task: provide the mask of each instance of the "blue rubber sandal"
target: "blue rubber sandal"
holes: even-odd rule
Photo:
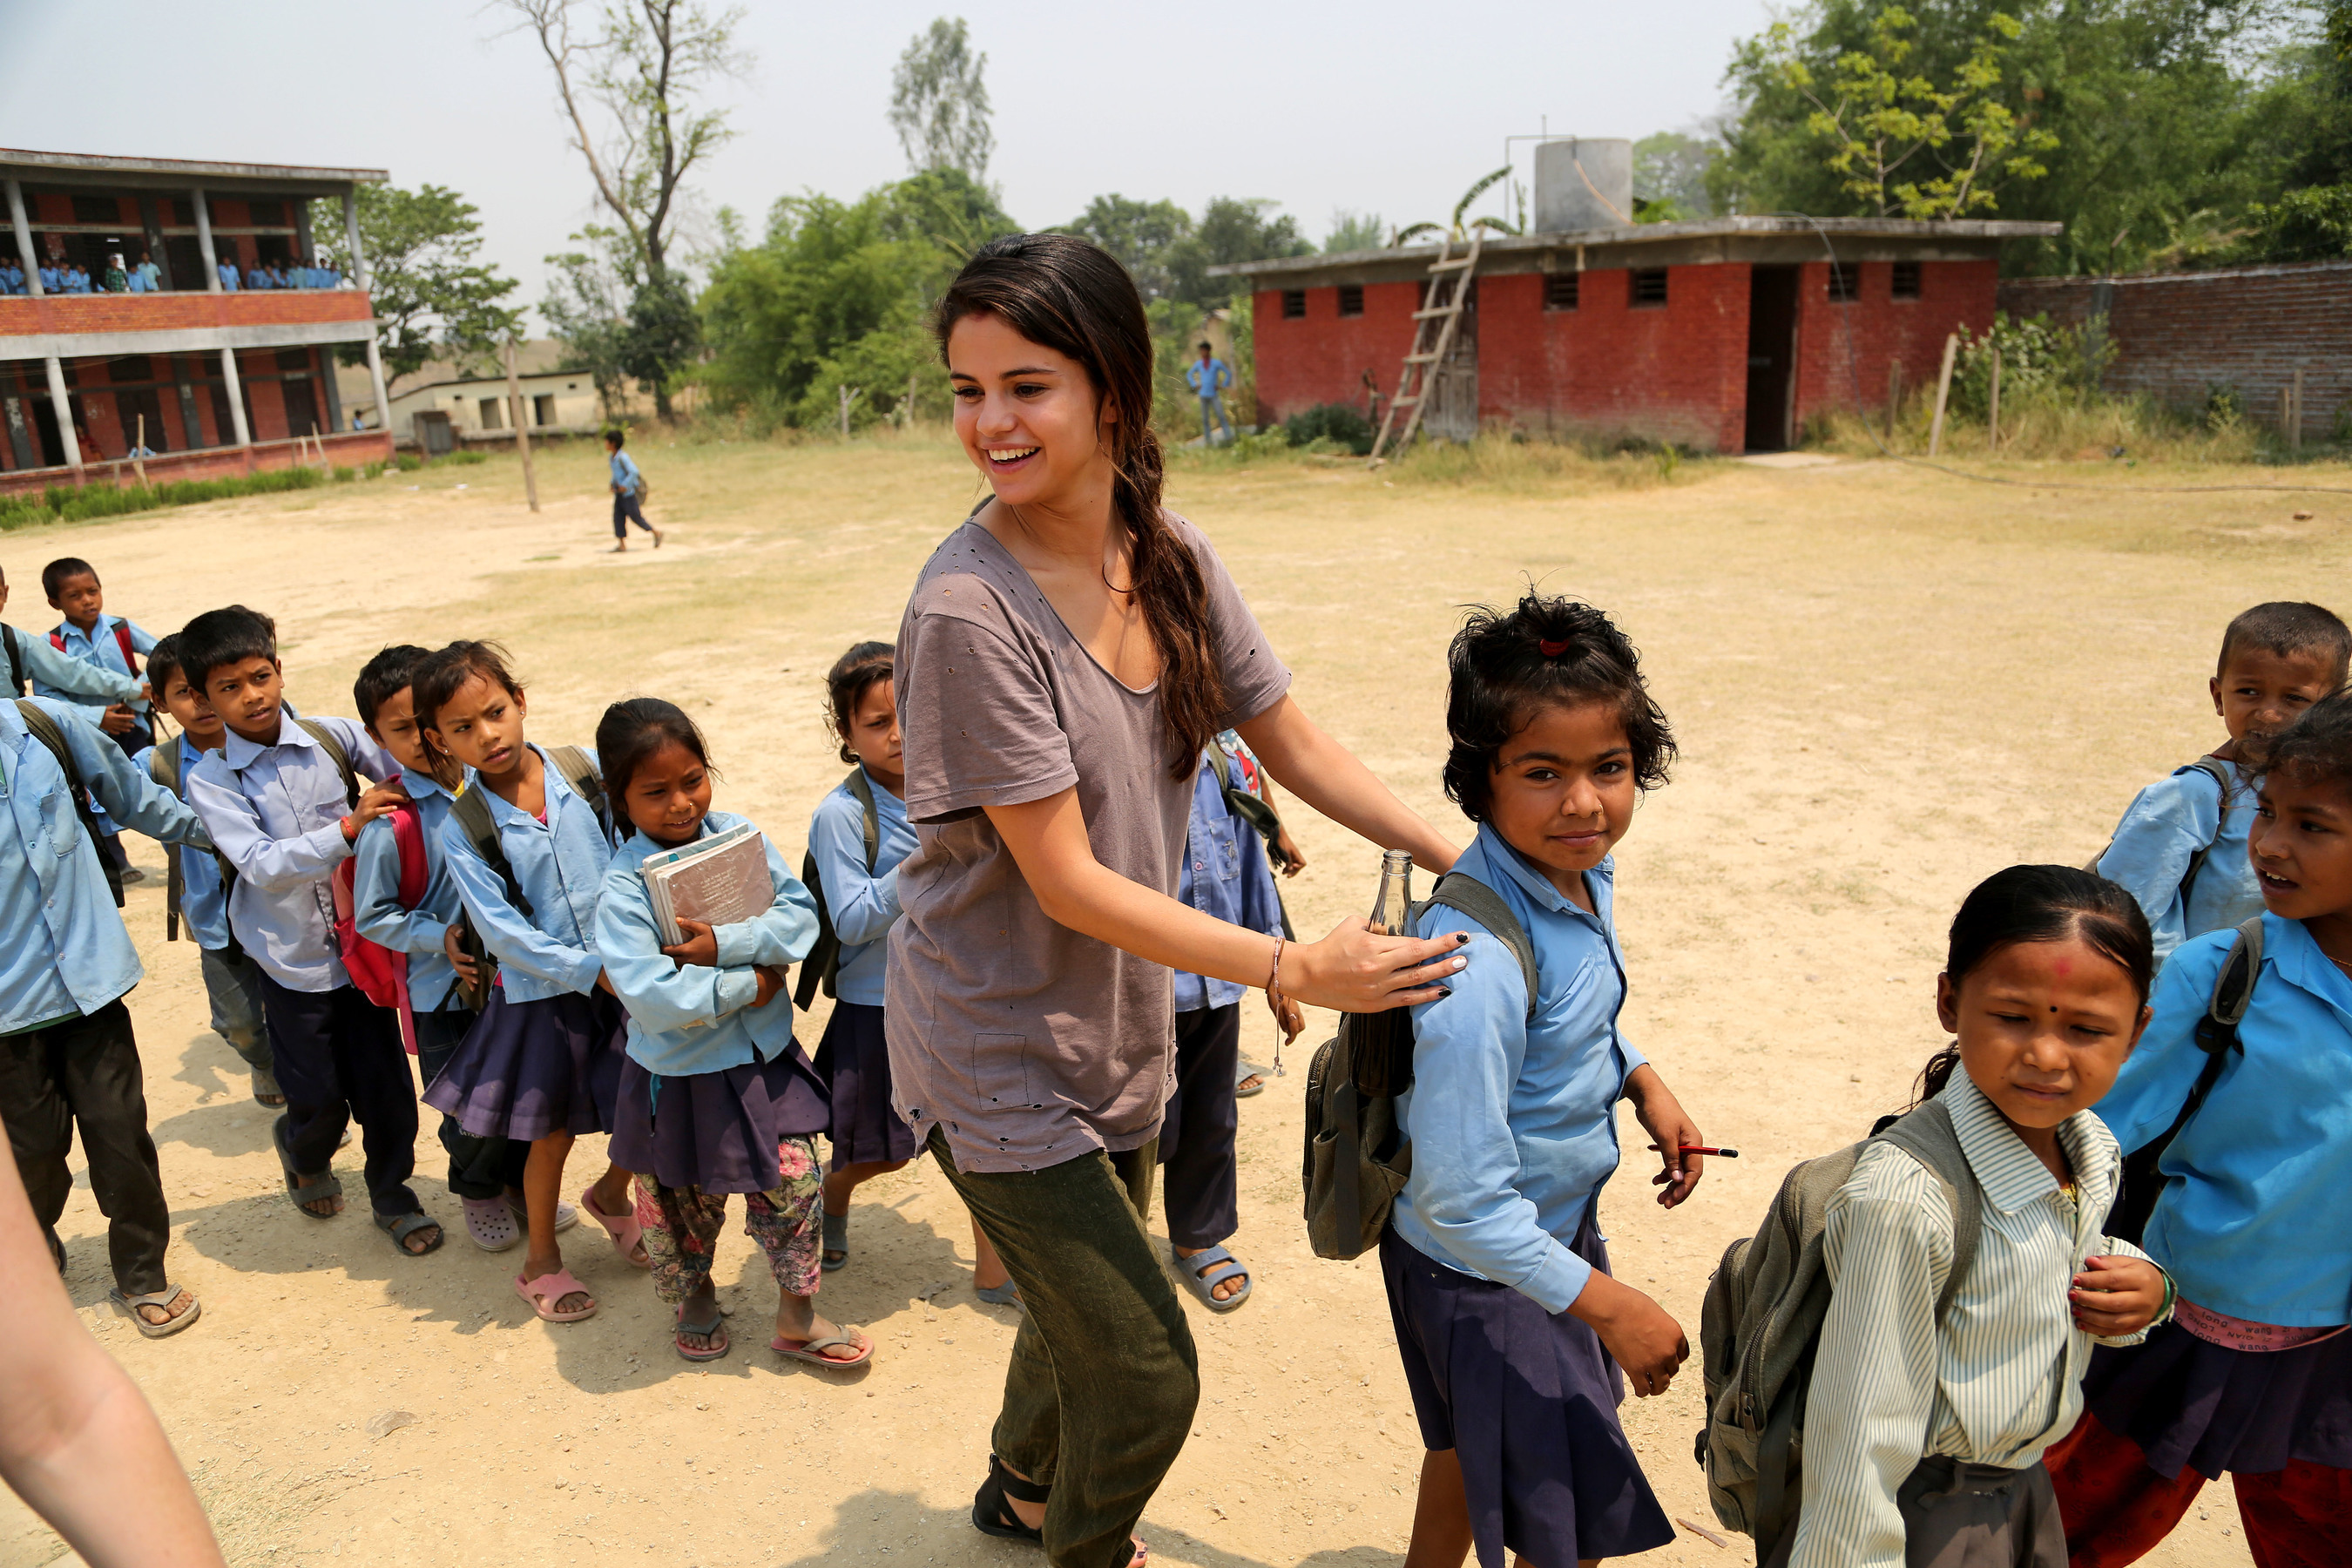
[[[1188,1256],[1176,1256],[1172,1260],[1182,1282],[1212,1310],[1223,1314],[1238,1309],[1250,1296],[1254,1289],[1254,1277],[1222,1246],[1214,1246]],[[1216,1285],[1236,1278],[1244,1279],[1240,1290],[1221,1300],[1214,1294]]]

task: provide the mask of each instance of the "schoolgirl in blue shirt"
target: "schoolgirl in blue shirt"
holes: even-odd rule
[[[2255,1562],[2294,1565],[2342,1562],[2352,1517],[2352,1251],[2343,1241],[2352,1230],[2352,691],[2322,699],[2283,731],[2247,745],[2260,790],[2249,849],[2264,900],[2260,965],[2236,1037],[2209,1092],[2159,1157],[2164,1182],[2142,1243],[2178,1285],[2176,1317],[2137,1349],[2097,1352],[2084,1381],[2088,1414],[2051,1465],[2077,1568],[2104,1568],[2134,1561],[2168,1533],[2207,1480],[2230,1471]],[[2098,1110],[2126,1152],[2144,1147],[2174,1127],[2208,1058],[2197,1037],[2238,934],[2218,931],[2183,943],[2159,975],[2149,1028]]]
[[[818,934],[814,898],[761,836],[772,900],[759,916],[719,926],[681,918],[679,941],[667,943],[640,868],[647,858],[744,825],[744,818],[710,810],[712,772],[702,736],[685,712],[660,699],[635,699],[610,706],[597,730],[597,747],[617,809],[632,828],[608,870],[597,918],[597,942],[612,984],[630,1016],[613,1155],[637,1173],[637,1209],[660,1298],[674,1307],[676,1353],[691,1363],[719,1359],[731,1348],[709,1273],[730,1193],[745,1194],[747,1231],[765,1254],[781,1292],[771,1348],[788,1358],[836,1369],[870,1360],[871,1341],[818,1318],[813,1303],[821,1279],[820,1180],[814,1136],[827,1125],[826,1095],[794,1038],[786,968],[808,953]]]
[[[2344,681],[2352,655],[2352,632],[2333,612],[2308,603],[2275,602],[2254,606],[2230,622],[2209,688],[2215,712],[2224,722],[2230,739],[2212,753],[2144,788],[2134,800],[2094,868],[2131,891],[2150,922],[2159,965],[2183,941],[2210,931],[2229,930],[2263,910],[2262,893],[2246,848],[2255,808],[2254,787],[2241,751],[2249,743],[2275,733]]]
[[[1507,1550],[1528,1563],[1565,1565],[1653,1549],[1675,1536],[1615,1416],[1625,1373],[1642,1396],[1664,1394],[1689,1350],[1681,1328],[1654,1300],[1611,1278],[1597,1215],[1600,1190],[1619,1165],[1614,1105],[1627,1099],[1662,1152],[1661,1205],[1681,1204],[1701,1178],[1701,1137],[1655,1070],[1618,1030],[1626,981],[1613,927],[1613,846],[1628,829],[1640,795],[1664,783],[1675,743],[1622,633],[1591,605],[1529,594],[1509,613],[1476,610],[1452,645],[1445,791],[1480,827],[1452,869],[1486,885],[1510,908],[1534,946],[1538,992],[1531,1013],[1521,965],[1505,942],[1475,928],[1447,995],[1414,1006],[1413,1085],[1398,1101],[1412,1166],[1379,1248],[1392,1320],[1425,1446],[1410,1561],[1456,1563],[1474,1544],[1483,1568],[1502,1568]],[[1465,916],[1433,904],[1417,923],[1423,937],[1459,928]]]
[[[564,1163],[578,1134],[612,1130],[620,1073],[623,1015],[594,945],[594,916],[614,844],[604,815],[566,784],[560,768],[524,737],[527,699],[496,644],[460,640],[434,654],[413,676],[414,710],[435,751],[474,772],[467,792],[481,791],[506,873],[486,859],[454,811],[440,834],[447,868],[473,929],[497,966],[496,986],[466,1038],[425,1091],[425,1103],[453,1116],[469,1137],[514,1139],[530,1144],[523,1176],[529,1247],[513,1288],[544,1321],[572,1322],[594,1314],[598,1302],[564,1265],[558,1237]],[[625,1170],[613,1163],[580,1200],[631,1264],[647,1266]]]

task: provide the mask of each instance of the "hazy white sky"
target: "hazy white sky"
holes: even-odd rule
[[[1277,0],[1186,7],[1034,0],[1008,11],[962,7],[987,62],[998,147],[989,173],[1015,218],[1037,226],[1068,220],[1102,191],[1199,206],[1213,195],[1274,198],[1319,241],[1336,207],[1373,211],[1394,222],[1443,216],[1468,181],[1499,163],[1505,135],[1539,131],[1637,137],[1714,112],[1731,43],[1768,21],[1765,0],[1678,0],[1638,5],[1579,0],[1326,4]],[[240,0],[223,5],[118,0],[104,6],[0,0],[0,144],[30,149],[386,168],[396,184],[456,186],[482,208],[489,257],[539,299],[546,255],[591,214],[589,179],[560,121],[545,65],[528,38],[502,32],[504,15],[471,0]],[[822,6],[751,0],[740,35],[756,59],[745,80],[723,88],[739,135],[700,175],[703,211],[733,205],[756,226],[775,197],[806,189],[849,197],[907,171],[886,116],[892,67],[909,37],[955,0],[880,0]]]

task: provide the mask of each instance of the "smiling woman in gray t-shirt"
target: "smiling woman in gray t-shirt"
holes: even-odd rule
[[[1455,849],[1311,721],[1288,694],[1290,679],[1204,535],[1160,508],[1159,446],[1148,430],[1152,352],[1141,301],[1116,260],[1070,237],[1012,236],[982,247],[941,302],[935,325],[957,398],[957,433],[995,496],[941,544],[919,576],[900,628],[895,665],[910,818],[919,845],[898,871],[902,914],[890,937],[886,1016],[896,1107],[933,1152],[1019,1284],[1026,1307],[973,1522],[988,1533],[1043,1540],[1055,1568],[1114,1568],[1150,1495],[1179,1452],[1199,1394],[1196,1361],[1183,1312],[1139,1220],[1173,1058],[1171,967],[1252,984],[1324,1006],[1367,1012],[1426,1000],[1460,964],[1458,934],[1426,942],[1378,935],[1355,920],[1318,942],[1291,943],[1216,920],[1173,897],[1200,749],[1219,728],[1237,727],[1272,774],[1309,805],[1379,844],[1443,870]]]

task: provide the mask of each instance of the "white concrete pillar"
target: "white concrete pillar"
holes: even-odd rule
[[[240,447],[248,447],[252,444],[242,396],[242,390],[234,348],[222,348],[220,353],[235,437],[235,445]]]
[[[207,291],[215,293],[224,292],[218,268],[218,263],[209,219],[208,204],[204,187],[197,186],[192,192],[201,259],[205,272],[205,287]]]
[[[342,200],[353,285],[363,293],[369,289],[369,276],[359,227],[354,189],[346,188]],[[372,319],[366,344],[366,357],[380,429],[391,435],[389,401],[375,327]]]
[[[12,178],[5,181],[5,193],[20,262],[26,275],[27,295],[37,297],[46,293],[39,280],[38,258],[34,247],[19,181]]]
[[[47,384],[59,432],[61,446],[65,452],[68,465],[79,472],[83,466],[68,387],[61,363],[58,358],[50,355],[45,361]]]

